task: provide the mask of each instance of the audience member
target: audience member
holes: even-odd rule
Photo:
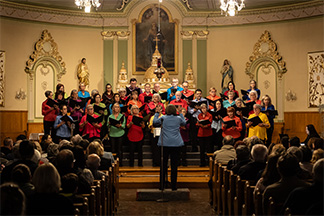
[[[32,161],[31,160],[34,154],[34,145],[32,141],[27,140],[23,140],[19,145],[19,149],[20,159],[14,161],[6,166],[1,174],[2,182],[10,181],[11,175],[11,173],[14,167],[19,164],[24,164],[28,166],[32,174],[33,174],[37,167],[37,164]]]
[[[287,151],[287,153],[289,153],[293,155],[297,158],[298,162],[298,163],[302,162],[303,158],[303,152],[300,150],[301,149],[295,146],[290,147]],[[312,178],[311,173],[310,174],[307,170],[303,169],[299,166],[298,165],[298,169],[297,176],[298,178],[303,179],[305,180],[310,179]]]
[[[302,152],[303,153],[303,157],[300,163],[300,167],[305,170],[309,172],[310,174],[312,173],[313,165],[310,161],[311,161],[312,157],[312,152],[308,147],[304,145],[304,146],[299,147],[299,148]]]
[[[239,169],[243,166],[250,162],[251,161],[250,156],[250,152],[247,146],[245,145],[239,145],[236,149],[236,159],[233,159],[228,162],[227,169],[232,170],[234,174],[237,174]]]
[[[101,159],[100,158],[97,154],[90,154],[87,159],[86,163],[88,168],[89,168],[92,173],[95,180],[101,180],[103,175],[104,176],[107,177],[103,172],[98,170],[98,167],[99,169]]]
[[[316,138],[313,145],[313,149],[315,150],[320,149],[324,149],[324,139],[320,138]]]
[[[297,136],[293,136],[295,137],[290,138],[289,143],[289,147],[296,146],[296,147],[300,147],[300,140]]]
[[[315,163],[313,169],[313,179],[314,181],[312,185],[307,187],[303,187],[297,188],[290,193],[283,207],[282,212],[287,208],[291,209],[290,210],[292,215],[324,215],[323,204],[323,180],[324,172],[323,174],[324,166],[324,159],[322,158]]]
[[[35,193],[35,188],[33,184],[31,184],[31,178],[32,178],[30,170],[25,164],[19,164],[15,166],[12,171],[11,176],[12,181],[18,185],[20,189],[24,192],[24,194],[27,198],[33,194]]]
[[[324,158],[324,150],[322,149],[318,149],[314,151],[312,156],[311,163],[315,164],[319,159]]]
[[[55,159],[56,161],[56,156],[57,156],[59,152],[59,148],[58,144],[51,143],[51,145],[50,143],[47,149],[47,158],[52,164],[56,164]]]
[[[34,173],[32,181],[35,186],[36,193],[28,199],[27,206],[27,215],[49,215],[47,214],[56,215],[74,215],[74,210],[73,203],[67,198],[59,194],[61,183],[61,179],[59,174],[56,168],[50,163],[39,166]]]
[[[279,157],[277,165],[278,171],[281,177],[281,179],[277,182],[268,186],[265,190],[263,196],[263,200],[264,214],[267,214],[268,210],[269,198],[272,197],[274,202],[276,203],[278,207],[282,206],[287,198],[291,191],[298,187],[303,187],[308,186],[306,182],[298,178],[297,175],[299,167],[298,159],[292,153],[287,153]],[[280,209],[276,209],[276,212],[279,212]]]
[[[266,165],[267,153],[267,149],[265,145],[261,144],[257,144],[253,146],[251,151],[252,161],[247,164],[243,166],[239,169],[238,174],[241,178],[243,180],[247,180],[258,181],[259,177],[260,177],[259,172],[264,169]]]
[[[283,146],[287,149],[289,148],[289,137],[288,136],[284,136],[280,138],[282,139],[280,141]]]
[[[235,150],[233,146],[235,141],[233,137],[229,135],[225,136],[222,143],[223,143],[223,145],[221,149],[217,151],[214,152],[215,159],[218,163],[225,164],[226,164],[231,160],[236,158],[236,154]]]
[[[0,215],[25,215],[26,201],[25,195],[24,194],[22,190],[16,185],[12,183],[5,183],[0,186],[1,195],[0,202],[1,203],[0,208]]]
[[[61,186],[62,190],[61,190],[60,194],[66,197],[72,201],[74,203],[81,203],[83,202],[83,198],[80,194],[79,196],[76,194],[78,190],[78,183],[79,179],[77,175],[73,173],[70,173],[63,176],[62,175],[61,182]]]
[[[99,169],[100,170],[109,170],[109,166],[110,168],[114,162],[114,159],[111,153],[105,152],[103,147],[99,142],[95,141],[91,143],[90,143],[87,149],[87,155],[93,154],[97,154],[100,158],[101,159],[101,163]]]
[[[271,151],[270,148],[269,148],[268,152],[271,154],[282,154],[286,152],[286,149],[283,144],[274,144],[272,147]],[[272,145],[268,146],[270,147],[270,146]]]
[[[1,148],[1,154],[2,152],[5,156],[6,159],[9,153],[10,154],[12,151],[13,144],[13,140],[9,137],[6,137],[3,142],[3,146]]]
[[[303,143],[306,144],[308,143],[309,139],[314,138],[320,138],[320,137],[315,128],[313,124],[310,124],[306,126],[306,130],[307,136]]]
[[[280,154],[276,153],[274,153],[269,155],[266,167],[262,173],[261,177],[256,184],[254,191],[254,195],[257,189],[261,194],[262,194],[266,188],[266,187],[279,181],[280,180],[280,176],[277,167],[277,163],[280,156]]]

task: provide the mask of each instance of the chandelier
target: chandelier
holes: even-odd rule
[[[235,1],[237,0],[220,0],[221,4],[220,8],[222,13],[222,15],[224,11],[227,17],[227,15],[231,16],[235,16],[236,11],[236,7],[238,12],[239,11],[243,8],[245,7],[244,0],[241,0],[241,4],[240,5]]]
[[[95,7],[96,11],[100,6],[102,4],[98,1],[100,0],[75,0],[75,4],[79,7],[78,8],[82,9],[84,6],[84,9],[86,13],[90,13],[91,6]]]

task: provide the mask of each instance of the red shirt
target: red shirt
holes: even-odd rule
[[[139,102],[140,100],[143,105],[144,103],[145,96],[151,96],[152,98],[153,94],[151,92],[148,94],[145,92],[139,95]]]
[[[82,123],[86,121],[87,115],[84,115],[81,120],[79,125],[80,125],[79,131],[83,131],[82,135],[88,134],[89,136],[89,138],[96,137],[100,137],[100,133],[102,125],[102,123],[99,123],[100,128],[97,128],[93,126],[93,125],[88,122],[82,129],[81,125],[84,124]],[[94,114],[91,116],[95,118],[99,117],[98,115]]]
[[[153,110],[156,106],[152,100],[149,104],[148,102],[148,105],[144,108],[146,109],[144,109],[147,114],[148,114],[152,111],[150,110]],[[158,104],[162,107],[162,113],[164,116],[165,112],[165,108],[163,103],[159,102]]]
[[[169,103],[175,105],[180,105],[187,110],[188,105],[186,101],[182,99],[181,99],[178,101],[176,101],[176,99],[173,100]]]
[[[129,141],[134,142],[138,142],[142,140],[144,136],[143,137],[143,132],[142,127],[138,126],[134,124],[132,124],[132,126],[128,129],[128,133],[127,136],[129,140]],[[131,121],[132,123],[133,116],[131,115],[129,115],[127,119],[127,126]],[[142,117],[140,114],[139,117]]]
[[[235,116],[234,117],[233,119],[232,119],[228,116],[227,116],[223,118],[223,121],[226,122],[226,121],[235,120],[236,125],[237,125],[235,129],[229,128],[225,128],[223,123],[222,130],[223,130],[222,135],[224,138],[227,135],[231,135],[234,139],[239,138],[241,136],[240,132],[242,129],[242,123],[239,117]]]
[[[59,113],[59,109],[55,109],[51,110],[51,107],[47,105],[47,103],[48,99],[46,99],[42,104],[42,114],[44,117],[44,121],[52,121],[54,122],[56,118],[58,113]]]
[[[203,113],[200,113],[198,116],[198,120],[208,120],[210,121],[210,123],[209,125],[208,123],[206,128],[200,127],[199,128],[197,136],[200,137],[205,137],[212,136],[212,132],[211,125],[213,117],[212,116],[208,111],[205,115],[205,117],[203,117]],[[197,120],[197,126],[199,123]]]

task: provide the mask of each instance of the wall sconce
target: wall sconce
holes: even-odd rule
[[[16,91],[16,94],[15,99],[20,100],[25,100],[27,96],[25,91],[24,91],[21,87],[19,91]]]
[[[286,100],[289,101],[296,101],[297,100],[296,93],[295,93],[290,90],[288,90],[288,92],[286,94]]]

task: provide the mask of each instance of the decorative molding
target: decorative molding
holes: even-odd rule
[[[188,0],[176,1],[170,0],[168,2],[179,10],[183,17],[182,22],[182,26],[214,26],[235,25],[261,23],[289,20],[311,17],[324,15],[323,0],[318,0],[290,5],[267,8],[248,10],[241,11],[239,15],[234,17],[227,17],[221,16],[220,10],[212,11],[194,11],[185,5],[189,2]],[[102,27],[122,26],[129,27],[128,17],[131,12],[138,3],[144,2],[144,0],[137,0],[127,1],[122,9],[116,12],[106,12],[84,13],[83,11],[58,9],[42,7],[33,5],[22,4],[0,0],[0,16],[26,20],[50,23],[55,23],[71,25]]]
[[[123,10],[125,6],[128,2],[130,0],[122,0],[122,6],[121,4],[120,8],[116,8],[117,11],[119,11]]]
[[[102,37],[103,35],[103,39],[114,39],[112,38],[117,37],[119,39],[128,39],[128,38],[130,35],[130,31],[102,31],[101,34]]]
[[[316,108],[324,104],[324,51],[320,51],[316,52],[312,52],[308,53],[308,84],[308,107],[312,108],[314,107]]]
[[[66,72],[65,63],[62,58],[58,51],[58,47],[48,30],[44,30],[42,33],[41,38],[37,41],[35,45],[35,49],[31,55],[30,55],[29,59],[26,63],[25,71],[29,76],[32,81],[33,77],[34,79],[35,71],[38,65],[42,65],[42,68],[47,68],[49,64],[53,64],[54,65],[59,69],[56,74],[57,76],[57,80],[60,81],[62,74],[63,76]]]
[[[45,91],[47,89],[48,83],[49,82],[43,81],[41,84],[42,89]]]
[[[189,10],[193,10],[194,9],[190,6],[189,1],[190,0],[182,0],[182,2],[186,4],[186,5]]]
[[[269,82],[271,81],[267,80],[263,82],[265,89],[268,89],[269,88],[271,83]]]
[[[5,51],[0,51],[0,107],[4,107],[5,93]]]
[[[266,30],[261,36],[260,38],[254,46],[252,54],[249,58],[249,60],[246,64],[246,67],[245,72],[249,75],[251,79],[254,79],[256,66],[260,66],[260,64],[264,65],[265,68],[268,68],[270,64],[271,65],[275,67],[275,68],[278,73],[278,78],[281,79],[283,75],[287,70],[285,66],[285,61],[282,60],[282,57],[277,50],[277,46],[275,42],[271,39],[271,37],[270,33]]]
[[[293,102],[297,100],[297,98],[296,93],[290,90],[288,90],[286,94],[286,100],[289,101]]]
[[[190,30],[188,31],[181,31],[180,33],[183,39],[192,39],[194,37],[200,38],[204,38],[206,39],[209,34],[209,31],[207,30],[196,30],[198,31],[194,30]]]

